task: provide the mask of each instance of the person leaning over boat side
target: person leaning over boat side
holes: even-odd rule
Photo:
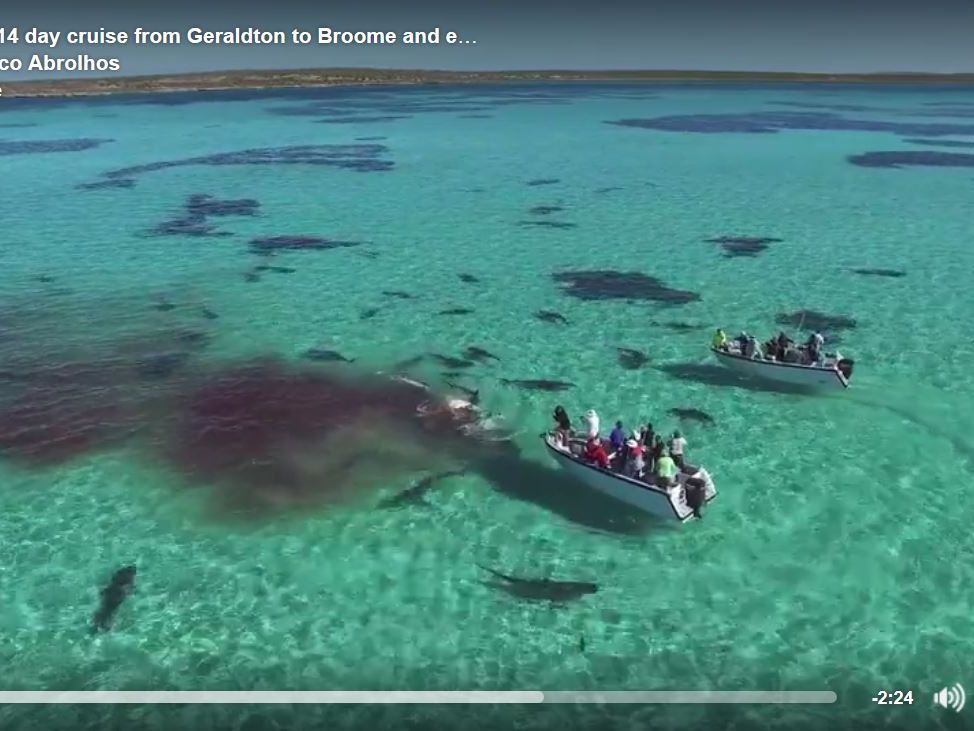
[[[682,468],[684,464],[684,456],[687,445],[687,441],[682,435],[680,431],[676,429],[673,433],[669,446],[669,452],[673,460],[678,467]]]
[[[728,339],[726,334],[722,329],[718,328],[714,334],[712,342],[712,348],[719,350],[726,351],[728,343]]]
[[[655,473],[657,478],[656,483],[661,487],[668,488],[675,484],[675,479],[678,472],[677,465],[664,448],[662,455],[656,461]]]

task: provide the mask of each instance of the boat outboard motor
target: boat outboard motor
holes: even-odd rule
[[[694,517],[703,518],[701,509],[705,503],[706,489],[706,483],[701,478],[690,477],[685,480],[685,493],[687,505],[692,509]]]
[[[843,358],[838,361],[837,366],[838,369],[843,375],[847,381],[851,380],[854,368],[854,359]]]

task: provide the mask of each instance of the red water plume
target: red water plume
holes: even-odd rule
[[[229,496],[241,503],[295,504],[343,495],[353,478],[356,487],[362,486],[364,474],[379,465],[401,467],[411,450],[402,445],[415,442],[423,434],[416,408],[430,397],[426,391],[406,384],[378,379],[350,379],[319,372],[299,370],[278,362],[262,362],[235,367],[213,374],[191,390],[176,404],[167,453],[190,480],[204,479],[231,491]]]
[[[117,369],[109,364],[73,363],[5,374],[5,397],[0,405],[0,455],[31,464],[56,464],[95,449],[118,443],[126,437],[134,425],[134,412],[127,406],[119,385]]]
[[[178,329],[131,334],[115,340],[107,340],[92,344],[79,344],[68,338],[44,337],[0,349],[0,457],[36,465],[56,464],[92,451],[117,445],[146,422],[146,417],[161,409],[167,413],[169,395],[179,387],[179,377],[196,351],[206,345],[205,333]]]

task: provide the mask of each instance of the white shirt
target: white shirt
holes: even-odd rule
[[[671,440],[670,451],[671,451],[671,455],[682,456],[687,446],[687,442],[685,438],[681,437],[678,437]]]
[[[598,415],[593,411],[586,413],[587,429],[587,436],[590,438],[594,438],[599,435],[600,425],[600,421]]]

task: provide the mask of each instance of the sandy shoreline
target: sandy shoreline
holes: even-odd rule
[[[0,82],[3,98],[92,96],[97,95],[312,87],[347,85],[400,85],[522,82],[611,81],[805,83],[974,86],[974,74],[921,74],[901,73],[879,74],[838,74],[693,71],[666,70],[652,71],[527,71],[463,72],[415,70],[349,69],[311,69],[307,70],[233,71],[170,75],[89,78],[54,80],[29,80]]]

